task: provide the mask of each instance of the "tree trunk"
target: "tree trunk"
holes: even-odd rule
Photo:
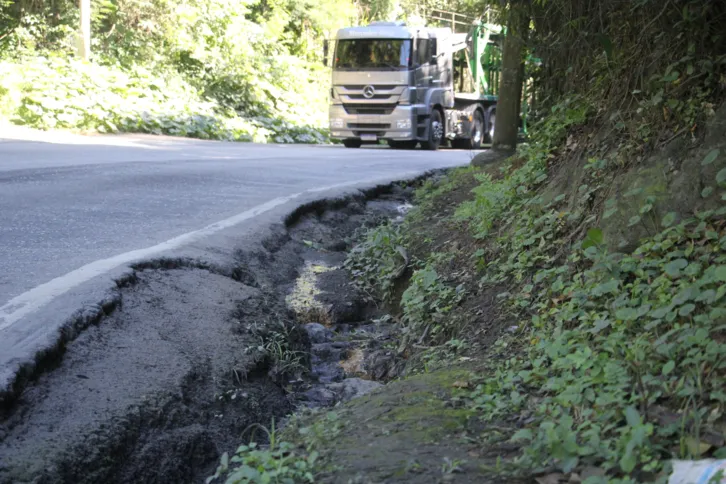
[[[78,52],[82,59],[87,60],[90,58],[91,48],[91,0],[79,0],[80,14],[79,36],[78,47]]]
[[[492,147],[499,150],[512,151],[516,148],[519,125],[519,108],[521,104],[522,86],[523,81],[522,62],[525,43],[524,39],[529,25],[529,17],[522,8],[510,7],[507,23],[507,31],[503,41],[502,54],[502,65],[496,113],[496,121]]]

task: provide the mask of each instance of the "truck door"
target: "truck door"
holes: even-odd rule
[[[415,48],[414,57],[416,69],[415,70],[415,83],[417,90],[417,103],[421,104],[426,102],[428,91],[433,85],[435,66],[431,64],[432,54],[432,41],[428,38],[417,38]]]

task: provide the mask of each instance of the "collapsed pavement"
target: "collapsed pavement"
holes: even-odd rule
[[[341,290],[345,283],[341,264],[355,230],[394,216],[413,190],[390,185],[343,199],[322,201],[303,206],[288,216],[284,225],[273,227],[253,245],[235,252],[235,267],[219,267],[201,260],[165,258],[136,265],[132,274],[119,282],[119,302],[66,346],[62,354],[4,408],[0,425],[0,482],[199,482],[212,473],[222,452],[234,450],[252,424],[266,425],[291,413],[296,406],[330,405],[368,392],[381,384],[370,381],[374,375],[394,375],[395,361],[383,359],[383,366],[375,367],[370,358],[386,341],[385,324],[374,321],[376,311],[354,292]],[[326,321],[301,320],[303,314],[291,308],[289,298],[305,266],[323,263],[330,269],[319,280]],[[296,374],[280,370],[274,358],[263,348],[265,333],[280,327],[298,329],[287,332],[289,351],[307,355],[301,363],[308,371]]]

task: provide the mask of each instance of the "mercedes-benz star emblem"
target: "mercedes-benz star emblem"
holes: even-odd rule
[[[368,85],[364,87],[363,92],[363,96],[368,99],[372,99],[375,94],[375,90],[373,86]]]

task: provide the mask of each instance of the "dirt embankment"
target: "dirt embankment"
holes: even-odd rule
[[[198,260],[161,259],[138,265],[131,277],[119,282],[119,304],[45,361],[47,365],[5,406],[0,426],[0,483],[56,482],[200,482],[213,472],[221,452],[234,450],[251,424],[266,425],[289,414],[297,404],[319,405],[350,397],[373,388],[370,381],[340,382],[347,374],[338,361],[352,359],[347,370],[351,377],[356,373],[353,343],[334,342],[318,321],[305,321],[307,331],[301,331],[288,298],[299,278],[313,262],[335,268],[343,259],[354,231],[364,225],[377,223],[392,216],[411,191],[392,185],[342,200],[324,201],[299,208],[280,226],[271,229],[253,244],[238,251],[232,267],[221,267]],[[325,303],[334,320],[355,324],[364,308],[343,297]],[[284,334],[282,345],[291,354],[313,354],[296,361],[302,372],[280,367],[280,355],[275,355],[268,336]],[[330,269],[322,297],[332,297],[343,283],[340,269]],[[345,330],[355,334],[352,324]]]
[[[610,478],[633,482],[664,482],[669,476],[671,459],[723,458],[724,428],[722,409],[723,278],[710,275],[725,261],[726,103],[717,109],[699,138],[682,135],[625,164],[616,163],[612,147],[585,130],[550,155],[540,171],[521,157],[456,174],[428,190],[425,207],[404,228],[406,259],[417,260],[419,280],[403,278],[394,291],[394,307],[406,300],[418,319],[430,318],[440,332],[437,336],[419,326],[417,337],[393,355],[406,361],[405,377],[322,416],[307,417],[285,434],[289,440],[320,453],[326,466],[318,478],[325,483],[376,483],[603,482]],[[704,387],[693,415],[710,415],[709,421],[688,418],[677,383],[705,370]],[[653,433],[641,460],[629,466],[630,449],[620,437],[642,420]],[[623,394],[613,392],[614,376],[596,383],[596,372],[580,362],[597,359],[583,354],[600,356],[613,369],[622,364]],[[610,456],[591,449],[585,430],[595,422],[604,424],[594,434],[616,450]],[[398,341],[419,322],[411,319],[394,330],[388,348],[400,348]],[[694,339],[680,334],[699,327],[701,347],[677,347]],[[612,265],[598,264],[581,255],[589,245]],[[673,383],[656,391],[644,391],[643,380],[658,384],[668,377]],[[694,354],[701,358],[719,354],[693,371],[687,368]],[[623,301],[638,305],[638,313],[619,310]],[[402,290],[416,283],[424,292],[405,294]],[[563,281],[544,278],[548,271],[563,275]],[[646,356],[632,364],[636,346]],[[592,284],[568,289],[569,280]],[[562,328],[577,328],[561,342]],[[690,296],[695,287],[703,287],[704,296]],[[567,312],[575,301],[582,312]],[[650,282],[657,297],[647,296]],[[461,287],[461,299],[450,295]],[[553,325],[562,318],[568,325]]]

